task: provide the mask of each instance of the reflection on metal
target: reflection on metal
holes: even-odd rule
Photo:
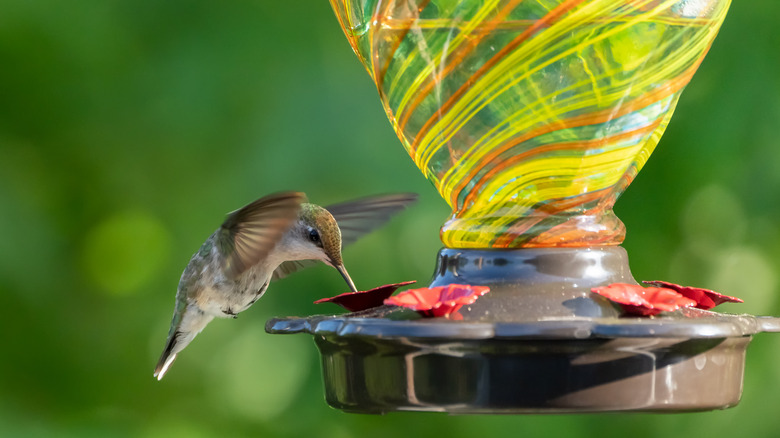
[[[408,410],[459,413],[534,413],[620,411],[692,411],[725,408],[737,404],[741,394],[745,351],[752,335],[764,331],[780,331],[780,319],[742,315],[729,315],[689,309],[657,317],[620,317],[620,312],[606,300],[589,292],[590,288],[617,282],[633,283],[623,248],[611,247],[498,250],[464,250],[444,249],[440,252],[432,286],[459,283],[491,286],[491,292],[472,305],[461,309],[462,322],[440,318],[422,319],[414,312],[386,306],[346,315],[272,319],[265,328],[271,333],[311,333],[321,353],[327,403],[344,411],[370,413]]]

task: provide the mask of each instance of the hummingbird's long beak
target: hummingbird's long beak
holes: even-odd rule
[[[349,286],[352,292],[357,292],[357,290],[352,280],[346,270],[346,269],[343,264],[340,264],[335,266],[336,270],[337,269]]]

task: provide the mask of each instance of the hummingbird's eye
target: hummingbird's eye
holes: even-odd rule
[[[319,232],[315,229],[310,229],[309,234],[309,238],[311,242],[315,243],[319,243],[320,241],[320,237]]]

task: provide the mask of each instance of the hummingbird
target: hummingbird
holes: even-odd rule
[[[161,380],[179,353],[215,318],[235,317],[253,304],[265,293],[271,281],[281,278],[320,261],[334,268],[339,272],[353,292],[357,290],[344,265],[341,252],[343,246],[353,242],[363,235],[384,224],[394,215],[416,201],[418,195],[409,193],[373,196],[326,207],[308,203],[305,194],[298,192],[283,192],[265,196],[229,214],[223,223],[203,244],[191,258],[180,279],[175,299],[175,308],[165,347],[154,371],[154,377]]]

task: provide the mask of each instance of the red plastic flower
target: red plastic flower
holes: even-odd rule
[[[447,316],[457,311],[464,305],[472,304],[481,296],[490,291],[489,287],[481,286],[450,284],[451,285],[428,288],[411,289],[384,300],[385,304],[405,307],[416,311],[425,317],[434,317]]]
[[[415,281],[404,282],[380,286],[366,291],[350,292],[341,294],[333,297],[320,299],[314,302],[316,304],[330,302],[338,305],[352,312],[369,309],[381,305],[383,301],[395,292],[398,288],[415,283]]]
[[[673,290],[665,288],[653,287],[646,288],[639,285],[620,283],[615,283],[602,287],[592,288],[591,291],[604,297],[620,305],[626,313],[635,315],[650,316],[656,315],[663,311],[674,311],[682,307],[688,307],[696,305],[696,301],[685,297]]]
[[[694,300],[696,303],[695,307],[700,309],[707,310],[711,309],[720,304],[727,302],[743,303],[743,300],[738,298],[724,295],[711,290],[699,288],[683,286],[672,283],[661,281],[644,281],[642,282],[656,287],[660,287],[674,290],[687,298]]]

